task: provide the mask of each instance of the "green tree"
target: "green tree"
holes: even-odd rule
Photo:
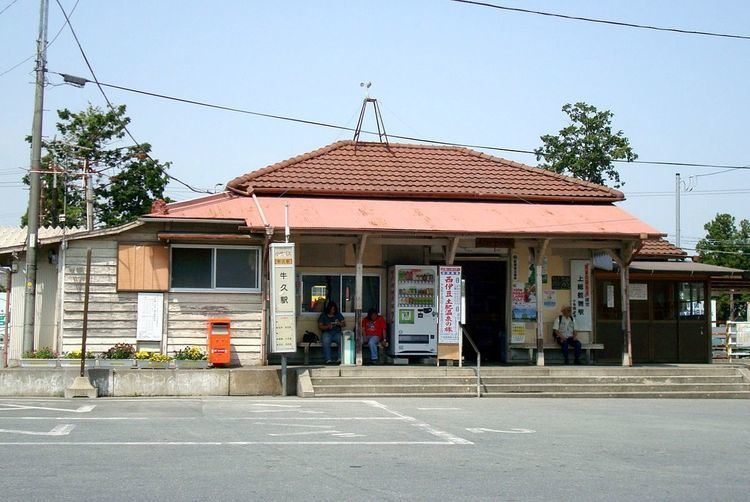
[[[563,106],[562,110],[570,119],[571,124],[560,130],[558,135],[541,135],[543,145],[535,150],[537,160],[543,160],[539,167],[561,174],[565,174],[584,180],[603,185],[610,181],[616,189],[623,185],[618,171],[612,163],[616,160],[634,161],[638,157],[633,151],[628,140],[621,131],[613,133],[611,122],[614,113],[607,111],[600,111],[595,107],[579,101],[573,105],[569,103]]]
[[[706,237],[700,240],[696,246],[699,255],[702,262],[716,265],[745,270],[750,270],[750,221],[743,219],[737,224],[736,220],[732,215],[725,213],[718,213],[715,218],[704,225],[706,232]],[[730,318],[728,295],[721,295],[717,303],[717,319],[725,320]],[[750,295],[736,295],[735,300],[735,317],[740,318],[746,316],[745,306],[750,299]]]
[[[118,143],[125,137],[130,118],[125,115],[126,107],[121,105],[105,111],[89,105],[85,110],[75,113],[67,109],[58,110],[55,139],[43,141],[45,152],[42,169],[51,173],[42,173],[41,225],[57,225],[64,208],[67,226],[84,226],[86,213],[83,180],[84,169],[88,168],[92,180],[95,221],[108,227],[132,221],[149,211],[152,201],[161,197],[168,182],[167,170],[170,163],[161,163],[150,156],[151,147],[147,142],[136,146],[117,147]],[[28,220],[25,214],[22,218],[22,225]],[[28,184],[28,175],[23,180]]]

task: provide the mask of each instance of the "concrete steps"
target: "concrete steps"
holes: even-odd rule
[[[481,390],[483,397],[580,397],[603,398],[615,397],[642,398],[750,398],[750,372],[731,366],[684,365],[680,366],[605,367],[591,366],[531,367],[491,367],[482,369]],[[445,396],[476,396],[476,368],[432,367],[327,367],[308,370],[314,397],[359,397],[418,396],[422,397]]]

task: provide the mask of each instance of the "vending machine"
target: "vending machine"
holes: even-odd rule
[[[389,269],[388,317],[391,336],[389,351],[392,356],[429,356],[437,354],[438,288],[437,268],[433,266],[407,266],[397,265]]]

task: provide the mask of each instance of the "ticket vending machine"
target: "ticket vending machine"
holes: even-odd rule
[[[216,365],[229,364],[231,360],[231,323],[230,319],[215,319],[208,319],[208,332],[207,336],[208,360],[211,364]]]

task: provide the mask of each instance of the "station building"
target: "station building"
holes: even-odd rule
[[[208,319],[229,318],[232,332],[232,362],[241,365],[263,365],[275,362],[268,348],[268,250],[271,243],[284,241],[286,223],[296,250],[296,336],[301,345],[304,331],[317,331],[320,298],[334,299],[354,327],[358,295],[364,310],[374,306],[387,316],[388,268],[394,265],[461,265],[466,285],[466,329],[480,349],[484,361],[546,364],[560,356],[552,343],[551,326],[563,306],[572,304],[581,339],[598,362],[624,364],[644,362],[707,362],[711,361],[708,302],[711,278],[739,275],[741,271],[686,262],[683,255],[655,257],[644,253],[665,235],[617,206],[625,197],[620,191],[460,147],[342,141],[232,179],[223,193],[170,204],[156,202],[151,213],[122,227],[51,235],[40,239],[35,347],[50,346],[61,352],[78,349],[81,340],[86,249],[93,250],[88,324],[88,347],[100,352],[119,342],[133,343],[140,349],[170,353],[187,345],[205,345]],[[11,362],[21,357],[24,245],[22,240],[0,246],[0,257],[13,271],[9,353]],[[156,294],[161,318],[160,332],[145,339],[139,335],[139,295]]]

